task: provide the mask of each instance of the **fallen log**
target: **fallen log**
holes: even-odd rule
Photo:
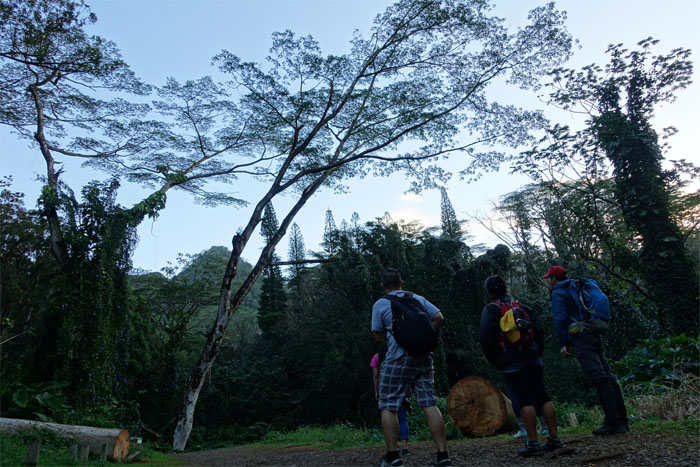
[[[486,436],[501,431],[518,430],[518,424],[512,408],[511,401],[492,383],[480,377],[473,376],[461,380],[453,386],[449,393],[447,402],[448,414],[450,418],[463,434],[474,436]]]
[[[97,453],[101,453],[105,443],[107,447],[106,454],[114,460],[122,461],[128,453],[130,440],[128,432],[122,429],[109,429],[85,426],[66,425],[28,420],[4,418],[0,418],[0,431],[11,433],[15,433],[24,430],[30,430],[34,429],[50,431],[64,437],[76,439],[80,444],[89,446],[90,452]]]

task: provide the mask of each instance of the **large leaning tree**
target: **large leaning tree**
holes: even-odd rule
[[[230,90],[239,93],[238,115],[246,124],[242,134],[248,141],[256,141],[265,163],[250,165],[249,172],[267,185],[267,190],[256,203],[247,222],[232,238],[232,253],[222,281],[218,314],[184,391],[174,434],[173,449],[183,450],[191,430],[196,403],[205,378],[217,356],[229,322],[258,277],[270,261],[273,251],[304,204],[322,187],[342,188],[343,182],[352,177],[388,174],[402,169],[414,177],[416,186],[425,186],[449,175],[439,164],[442,157],[464,158],[465,173],[496,166],[506,156],[494,146],[511,147],[530,141],[530,130],[543,127],[543,115],[490,100],[486,87],[496,82],[526,89],[538,86],[539,77],[570,56],[571,39],[563,25],[565,17],[550,4],[530,11],[529,24],[513,32],[506,30],[501,19],[489,15],[490,3],[480,0],[401,0],[376,17],[370,37],[354,36],[348,54],[324,56],[312,37],[297,37],[290,31],[274,34],[272,49],[265,65],[245,62],[227,50],[213,58],[220,70],[230,76]],[[280,215],[279,227],[269,238],[250,274],[237,291],[231,287],[242,253],[259,224],[266,206],[277,196],[290,193],[294,196],[291,207]]]
[[[580,186],[598,207],[613,202],[621,214],[627,229],[635,234],[635,249],[643,286],[658,309],[657,317],[662,327],[676,334],[685,332],[695,336],[698,332],[698,315],[686,311],[699,309],[698,267],[688,254],[685,244],[687,235],[678,221],[678,213],[674,211],[681,172],[693,172],[692,166],[684,161],[674,161],[672,168],[665,168],[664,146],[650,122],[657,107],[674,101],[678,92],[690,84],[693,68],[689,49],[677,48],[666,54],[653,55],[653,49],[659,42],[650,38],[639,42],[637,50],[627,50],[621,44],[609,46],[610,61],[605,66],[589,65],[580,70],[558,69],[553,73],[551,103],[586,116],[586,123],[583,129],[575,131],[566,126],[556,125],[550,129],[540,146],[524,154],[520,167],[537,180],[562,181],[574,166],[579,168]],[[609,176],[614,186],[610,197],[598,189]],[[668,307],[669,300],[685,303],[683,307]],[[553,182],[552,189],[561,191],[562,185]],[[667,134],[673,134],[675,129],[666,129]]]

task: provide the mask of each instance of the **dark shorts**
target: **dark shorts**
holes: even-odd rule
[[[432,357],[428,355],[417,358],[405,355],[397,360],[390,362],[384,361],[380,367],[379,384],[379,398],[378,407],[383,410],[398,411],[406,397],[410,388],[414,388],[414,393],[418,406],[423,407],[436,406],[433,372]]]
[[[552,401],[545,388],[543,372],[543,367],[538,363],[533,362],[527,364],[520,370],[513,372],[502,373],[507,386],[511,387],[519,403],[520,407],[532,406],[537,407],[542,407],[547,401]]]

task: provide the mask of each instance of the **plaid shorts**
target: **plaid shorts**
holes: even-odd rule
[[[379,400],[378,405],[379,409],[397,412],[402,404],[410,388],[413,387],[415,398],[420,407],[436,406],[434,383],[434,373],[431,356],[427,355],[417,358],[405,355],[395,361],[390,362],[384,361],[380,367],[379,386]]]

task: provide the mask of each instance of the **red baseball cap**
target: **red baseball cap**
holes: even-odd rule
[[[541,276],[544,278],[549,278],[550,276],[554,276],[565,277],[567,273],[567,271],[564,267],[558,266],[551,266],[545,275]]]

